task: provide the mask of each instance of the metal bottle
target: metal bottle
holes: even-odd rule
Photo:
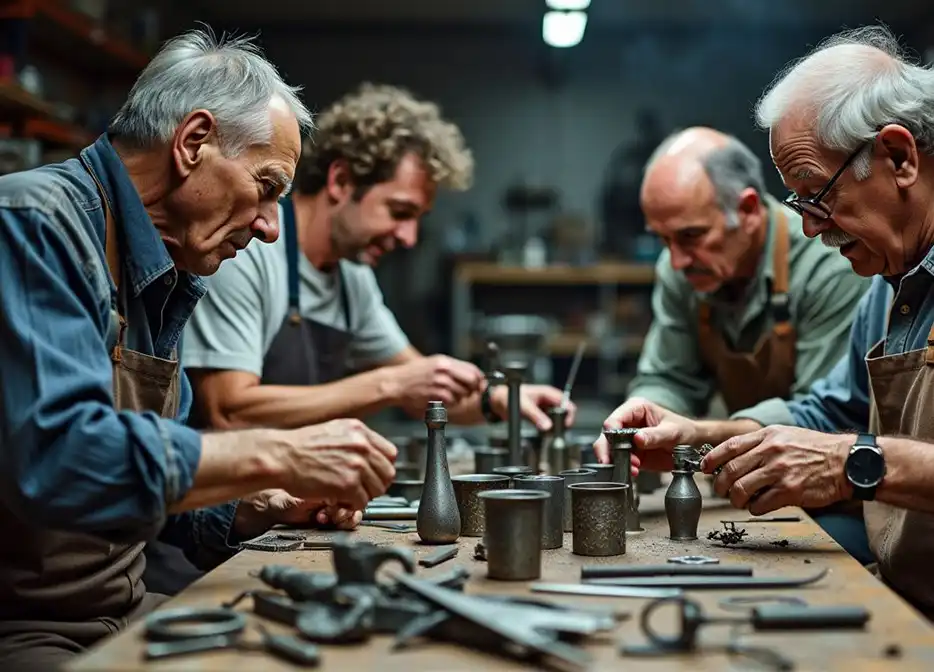
[[[626,524],[626,531],[630,533],[644,531],[640,524],[638,507],[635,496],[631,471],[631,460],[633,449],[633,436],[639,430],[632,428],[625,428],[621,429],[604,430],[603,434],[609,445],[614,470],[611,482],[627,485],[626,496],[627,503]]]
[[[547,457],[550,474],[555,475],[570,468],[568,445],[565,435],[566,428],[567,408],[562,406],[557,406],[549,409],[548,414],[552,422],[552,427],[547,446]]]
[[[702,495],[693,478],[694,470],[690,462],[696,455],[692,447],[687,445],[679,445],[673,449],[674,467],[672,474],[672,479],[665,496],[665,508],[670,530],[670,539],[682,541],[696,540],[702,505]]]
[[[520,410],[521,388],[528,366],[523,362],[510,362],[503,366],[503,371],[508,389],[508,415],[509,463],[512,467],[526,464],[523,454],[521,428],[522,418]]]
[[[425,419],[428,435],[425,479],[416,519],[417,531],[422,541],[431,544],[445,544],[455,542],[460,534],[461,522],[447,460],[445,435],[444,431],[447,421],[447,413],[442,401],[430,401],[426,410]]]

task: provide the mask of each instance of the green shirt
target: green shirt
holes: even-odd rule
[[[805,394],[813,382],[827,373],[846,351],[851,323],[858,302],[872,281],[854,274],[848,261],[837,250],[803,236],[801,217],[789,211],[790,313],[797,334],[794,397]],[[717,382],[712,371],[702,363],[698,337],[698,314],[699,296],[682,273],[672,269],[667,249],[661,254],[656,267],[656,282],[652,296],[653,322],[646,339],[635,376],[629,387],[629,397],[643,397],[679,414],[698,417],[705,414],[717,389]],[[752,351],[762,335],[773,326],[768,300],[770,283],[773,277],[773,259],[776,209],[784,207],[768,196],[769,218],[766,245],[755,277],[743,301],[730,304],[715,293],[706,297],[711,305],[711,323],[737,351]]]

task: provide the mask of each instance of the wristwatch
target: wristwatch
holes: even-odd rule
[[[499,423],[503,421],[503,419],[493,411],[490,398],[491,390],[496,386],[496,382],[490,380],[482,392],[480,401],[481,413],[488,423],[493,424]]]
[[[883,480],[886,470],[884,456],[881,449],[877,444],[875,436],[868,433],[860,433],[850,451],[845,462],[845,473],[848,480],[854,488],[854,498],[865,501],[870,501],[874,499],[877,487]]]

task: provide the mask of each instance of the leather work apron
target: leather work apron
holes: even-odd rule
[[[922,441],[934,440],[934,339],[934,327],[931,328],[926,347],[903,354],[884,355],[884,340],[876,344],[866,356],[870,385],[870,408],[869,431],[877,435],[901,435]],[[934,583],[931,579],[930,568],[934,558],[934,515],[898,508],[878,501],[864,502],[863,509],[870,546],[878,562],[876,570],[883,581],[928,617],[934,619]]]
[[[700,353],[703,362],[714,374],[718,384],[718,389],[730,414],[774,397],[789,399],[794,385],[796,360],[796,332],[791,322],[789,293],[789,234],[787,217],[782,211],[776,211],[776,233],[773,260],[773,280],[769,300],[770,308],[774,323],[771,331],[762,335],[753,351],[749,353],[734,351],[727,343],[723,335],[711,324],[711,308],[708,302],[702,301],[699,306],[698,320]]]
[[[301,316],[299,298],[299,269],[300,255],[294,206],[290,198],[282,201],[283,217],[282,232],[285,238],[288,276],[288,312],[270,346],[264,360],[261,383],[272,385],[318,385],[339,380],[347,375],[349,348],[353,340],[350,302],[344,274],[339,262],[337,273],[345,326],[343,330]]]
[[[7,541],[0,547],[0,671],[28,669],[32,672],[54,669],[105,636],[123,629],[130,620],[154,609],[165,597],[147,592],[141,577],[145,568],[144,543],[118,544],[88,534],[38,528],[0,509],[0,537]],[[116,225],[103,188],[88,164],[84,164],[99,189],[106,215],[106,254],[110,272],[118,291],[114,309],[119,326],[117,340],[111,353],[114,403],[116,410],[151,411],[165,418],[175,417],[180,403],[180,381],[178,359],[164,360],[126,348],[125,300],[120,289],[122,277]]]
[[[288,312],[271,344],[264,361],[261,383],[269,385],[317,385],[340,379],[346,375],[348,350],[353,337],[350,332],[351,314],[344,274],[339,269],[338,276],[346,330],[341,330],[301,316],[299,310],[299,268],[300,254],[294,208],[291,199],[283,199],[282,204],[283,214],[282,233],[285,239],[287,261],[289,306]],[[190,562],[179,548],[157,540],[146,547],[147,565],[145,582],[160,594],[175,595],[205,574]]]

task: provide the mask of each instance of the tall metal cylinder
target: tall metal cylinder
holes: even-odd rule
[[[549,493],[550,497],[545,501],[542,531],[542,550],[563,548],[564,532],[563,518],[564,510],[564,477],[552,475],[527,475],[525,476],[517,476],[514,481],[514,488],[524,490],[537,490]]]
[[[607,441],[610,448],[612,461],[614,468],[612,482],[627,484],[626,495],[627,503],[626,528],[629,533],[644,531],[640,522],[638,508],[636,503],[631,470],[632,466],[631,457],[634,449],[633,442],[633,437],[637,430],[632,428],[604,430],[603,434]]]
[[[508,431],[510,458],[510,465],[516,466],[525,464],[522,448],[521,424],[522,420],[520,403],[521,399],[521,386],[524,380],[527,369],[527,365],[523,362],[509,362],[502,368],[508,388]]]
[[[549,493],[540,491],[511,489],[487,491],[478,495],[484,501],[485,513],[484,541],[488,579],[523,581],[538,579],[541,573],[541,540],[545,501],[549,498]]]

